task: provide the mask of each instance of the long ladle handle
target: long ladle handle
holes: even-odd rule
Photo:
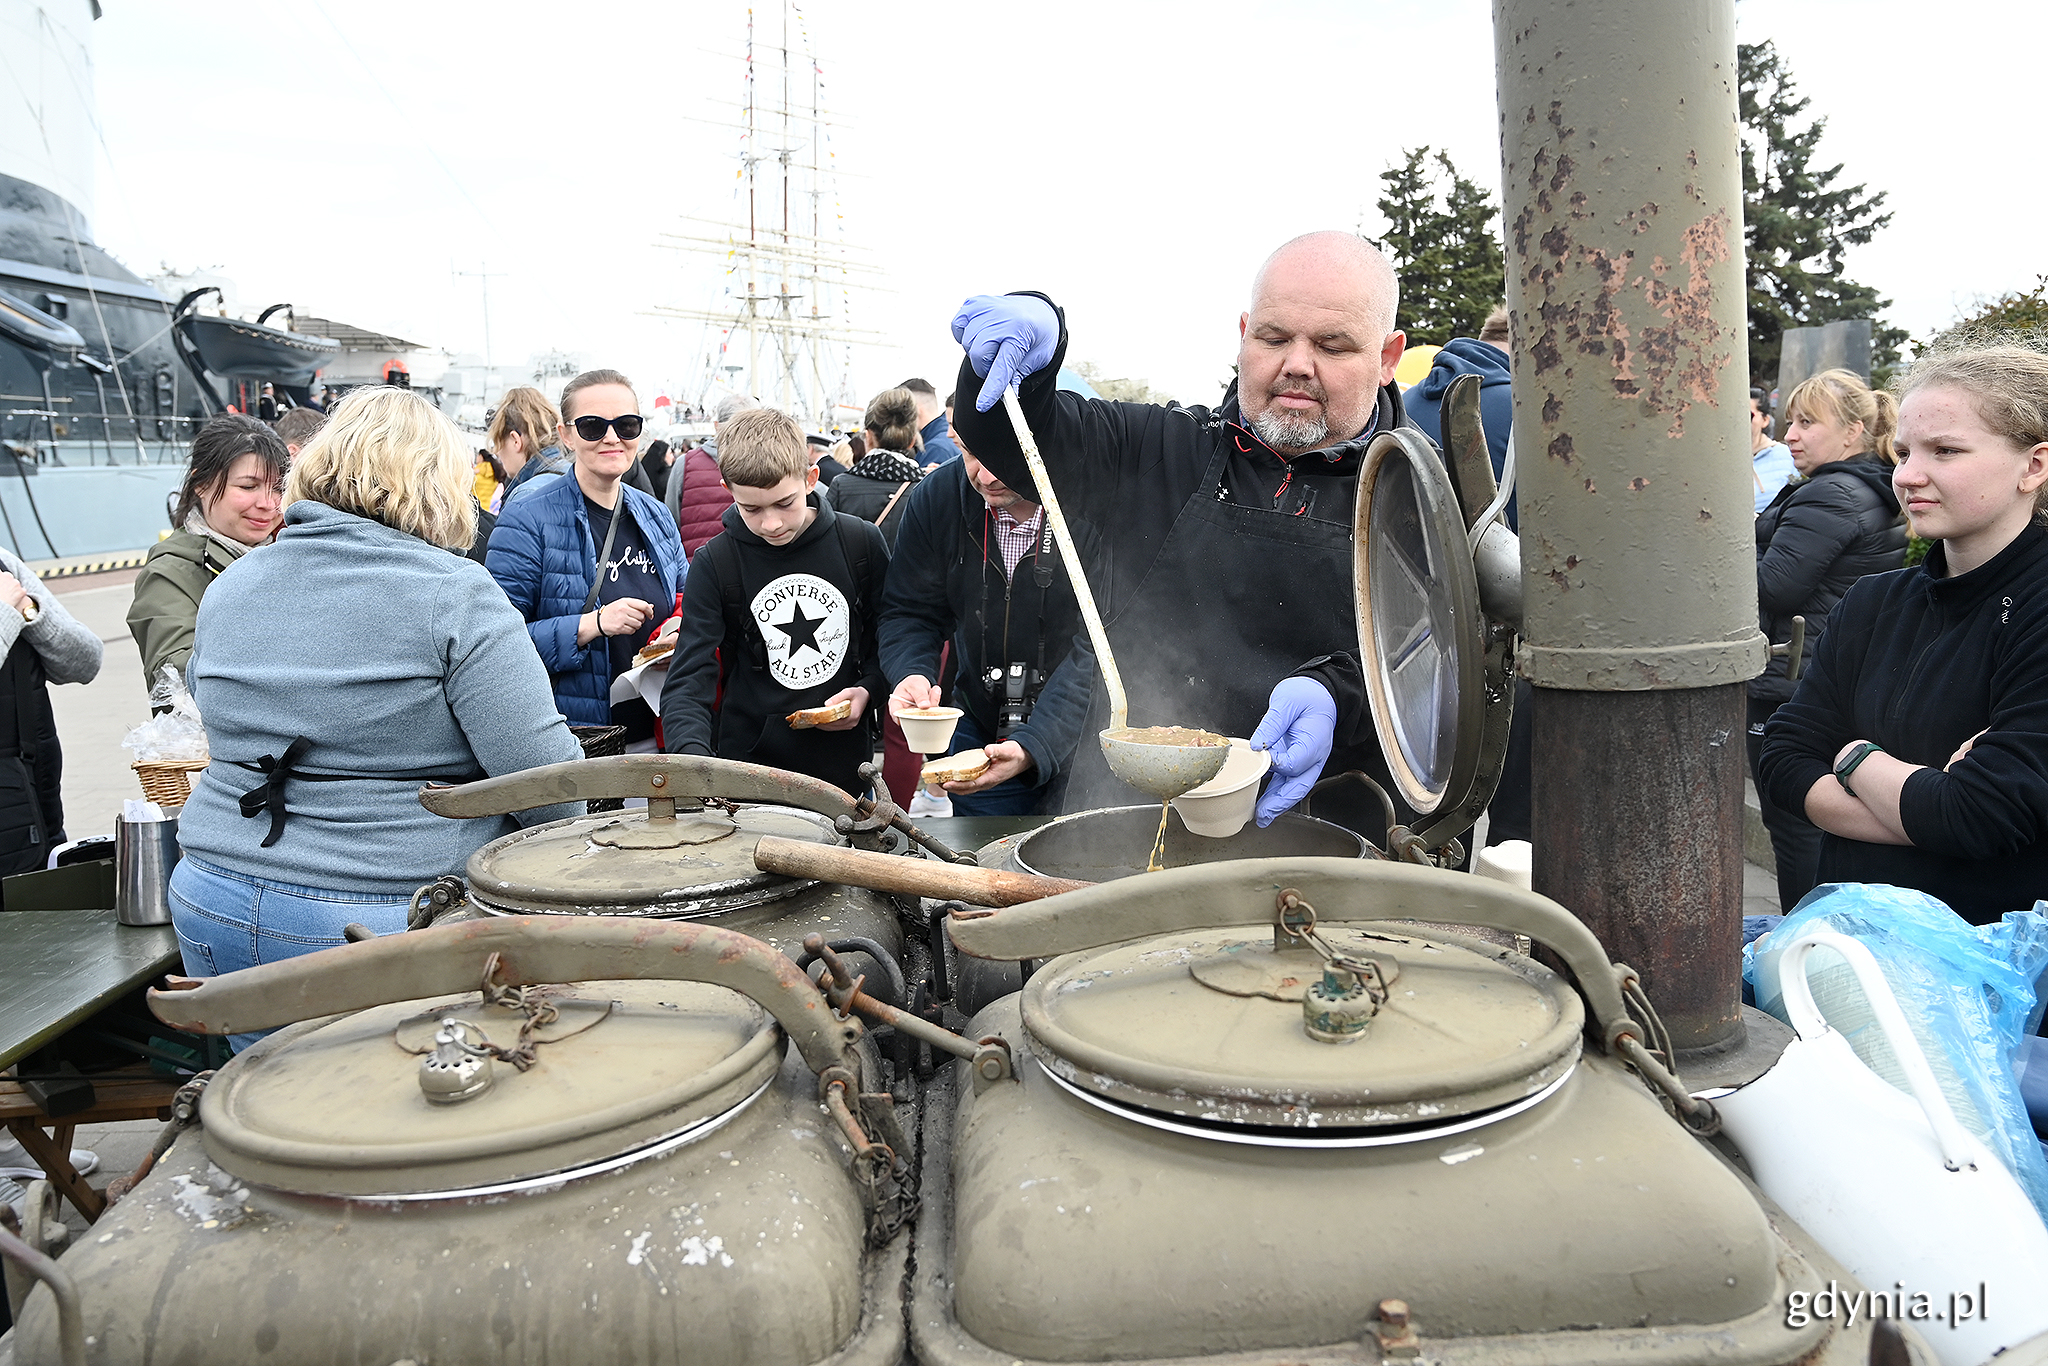
[[[1022,454],[1039,491],[1040,499],[1058,542],[1110,701],[1110,730],[1121,730],[1128,725],[1128,700],[1082,563],[1047,470],[1019,402],[1015,387],[1004,391],[1003,404],[1011,420]]]

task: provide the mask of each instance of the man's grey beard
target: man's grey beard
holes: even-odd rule
[[[1251,421],[1252,430],[1267,445],[1277,450],[1305,451],[1321,447],[1329,437],[1327,417],[1301,413],[1289,414],[1269,408]]]

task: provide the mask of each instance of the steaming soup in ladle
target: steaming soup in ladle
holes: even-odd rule
[[[1158,870],[1171,800],[1219,774],[1230,753],[1228,738],[1197,729],[1167,726],[1132,728],[1128,725],[1128,701],[1095,601],[1048,473],[1013,388],[1006,391],[1003,400],[1069,574],[1109,698],[1111,724],[1098,736],[1107,762],[1115,776],[1162,801],[1161,821],[1148,871]]]

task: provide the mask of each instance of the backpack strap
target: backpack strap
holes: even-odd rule
[[[852,577],[850,595],[854,614],[857,619],[865,614],[864,593],[870,566],[869,543],[859,528],[869,524],[860,519],[835,512],[835,528],[842,553]]]
[[[729,631],[734,621],[738,623],[750,666],[758,672],[767,669],[767,644],[748,606],[744,592],[743,571],[737,549],[729,535],[722,532],[700,549],[700,554],[709,551],[720,578],[723,609]]]
[[[851,577],[850,598],[852,619],[849,623],[850,653],[856,672],[860,671],[864,663],[859,647],[864,634],[862,626],[866,613],[865,591],[870,569],[869,542],[863,529],[870,524],[860,519],[834,512],[834,525],[840,547]]]

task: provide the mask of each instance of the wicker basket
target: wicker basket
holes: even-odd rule
[[[189,799],[191,787],[189,773],[207,768],[208,760],[194,761],[153,762],[135,761],[131,764],[137,775],[146,799],[163,808],[182,806]]]
[[[624,754],[626,728],[619,726],[573,725],[569,728],[580,744],[585,758],[608,757]],[[623,799],[590,799],[586,804],[587,813],[592,814],[623,809]]]

